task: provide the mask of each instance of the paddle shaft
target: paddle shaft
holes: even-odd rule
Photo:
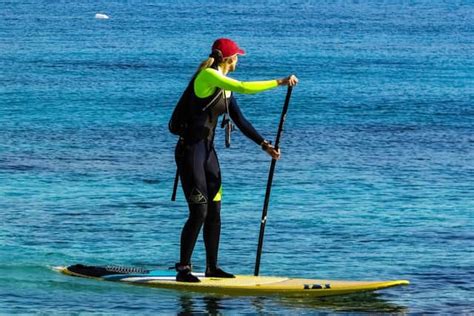
[[[265,197],[261,221],[259,238],[257,252],[255,268],[254,273],[255,277],[259,275],[260,263],[263,245],[264,235],[269,203],[274,172],[276,164],[276,160],[272,158],[267,184]],[[287,92],[285,101],[280,120],[277,134],[274,146],[277,151],[279,146],[280,139],[289,105],[289,103],[293,87],[289,86]]]
[[[177,168],[174,182],[173,191],[171,199],[171,201],[175,201],[176,199],[177,190],[179,178],[179,169]]]

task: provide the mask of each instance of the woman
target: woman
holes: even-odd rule
[[[189,207],[189,217],[183,228],[181,236],[180,262],[176,264],[177,275],[175,280],[183,282],[201,282],[196,276],[192,275],[191,256],[201,228],[204,224],[204,240],[206,251],[206,277],[233,278],[232,274],[225,272],[217,266],[217,259],[221,224],[220,219],[221,198],[222,190],[219,164],[213,144],[214,134],[218,118],[221,114],[228,113],[234,122],[245,135],[259,145],[274,159],[279,159],[280,153],[267,141],[263,138],[243,116],[237,104],[232,92],[249,93],[256,93],[286,85],[297,85],[298,79],[293,75],[283,79],[263,81],[241,82],[227,77],[227,73],[235,71],[239,55],[246,53],[234,42],[226,38],[220,38],[213,43],[212,52],[207,60],[203,62],[191,81],[189,87],[192,91],[189,101],[190,105],[189,120],[183,135],[177,145],[175,155],[182,185]]]

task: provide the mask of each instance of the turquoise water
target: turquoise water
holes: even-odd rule
[[[282,2],[218,1],[212,4],[199,4],[192,1],[135,1],[96,2],[7,1],[0,4],[0,309],[1,313],[183,314],[195,312],[233,314],[365,312],[418,313],[474,313],[474,179],[474,64],[473,60],[474,8],[472,1],[380,1]],[[132,265],[159,269],[175,264],[179,247],[179,234],[188,212],[181,191],[176,203],[169,200],[175,172],[173,150],[176,139],[167,132],[167,121],[176,101],[199,62],[206,57],[213,39],[223,36],[233,37],[249,53],[240,59],[235,77],[242,80],[277,78],[295,72],[301,80],[293,94],[282,140],[282,159],[277,163],[260,274],[315,278],[367,280],[378,279],[410,279],[411,286],[361,296],[326,299],[253,297],[249,298],[211,296],[130,286],[65,277],[50,270],[51,266],[79,263]],[[225,150],[222,130],[215,141],[223,173],[224,190],[220,263],[226,269],[241,275],[253,272],[261,212],[270,160],[239,132],[233,134],[232,147]],[[242,110],[265,137],[274,139],[285,94],[285,88],[251,96],[237,96]],[[205,265],[202,238],[197,245],[193,260],[198,269]],[[109,20],[93,19],[98,11],[111,15]]]

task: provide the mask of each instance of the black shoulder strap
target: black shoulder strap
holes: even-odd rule
[[[204,112],[205,111],[210,107],[212,106],[210,105],[214,105],[216,100],[220,97],[220,95],[224,92],[224,96],[225,98],[225,94],[224,90],[222,89],[219,90],[219,91],[213,99],[204,107],[203,107],[202,111]]]

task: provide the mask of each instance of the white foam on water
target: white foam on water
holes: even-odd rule
[[[105,14],[100,13],[96,13],[95,16],[96,19],[109,19],[109,16]]]

